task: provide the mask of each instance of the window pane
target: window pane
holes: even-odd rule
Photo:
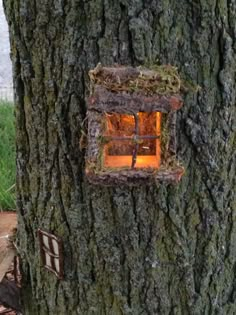
[[[105,145],[104,152],[104,166],[107,167],[115,168],[124,167],[130,168],[132,164],[132,157],[134,148],[134,144],[130,141],[112,141]]]
[[[103,160],[104,166],[113,168],[126,167],[130,168],[132,164],[132,159],[136,144],[134,140],[120,139],[111,140],[104,147],[104,156]],[[161,154],[160,149],[160,139],[138,139],[138,146],[137,157],[135,167],[138,168],[158,168],[160,164],[160,158]],[[113,113],[111,114],[106,114],[106,129],[105,136],[112,137],[133,137],[135,134],[135,120],[133,115],[126,115]],[[138,136],[159,136],[161,131],[161,113],[147,113],[139,112],[138,116],[139,121]]]
[[[134,134],[135,130],[135,123],[133,115],[124,115],[112,113],[113,114],[106,114],[106,131],[105,135],[110,136],[131,136]]]
[[[144,155],[138,155],[137,157],[137,161],[135,165],[135,168],[158,168],[160,165],[160,159],[155,155],[148,155],[142,156]]]
[[[138,114],[139,118],[139,134],[142,135],[157,135],[157,113],[145,113],[141,112]]]
[[[117,156],[132,155],[133,153],[134,147],[134,143],[133,141],[125,140],[113,140],[115,141],[110,141],[106,146],[105,144],[105,149],[106,155]]]
[[[140,140],[139,143],[138,155],[156,155],[156,148],[157,140],[155,139],[147,139],[143,140]]]

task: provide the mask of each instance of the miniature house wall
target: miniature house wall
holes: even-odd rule
[[[121,67],[107,68],[99,66],[90,72],[90,76],[92,84],[91,95],[88,100],[88,141],[86,165],[86,173],[90,183],[105,185],[117,185],[121,184],[136,185],[151,183],[159,180],[176,182],[180,180],[184,170],[175,158],[176,154],[176,112],[183,104],[181,97],[176,92],[179,87],[179,83],[173,73],[169,73],[169,78],[167,75],[170,68],[166,70],[162,68],[162,72],[153,70],[128,67]],[[163,79],[168,77],[168,82],[163,84]]]

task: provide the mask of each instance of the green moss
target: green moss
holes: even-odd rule
[[[92,82],[104,86],[108,90],[115,92],[120,92],[124,91],[130,93],[138,92],[142,92],[147,95],[162,95],[179,94],[181,87],[181,81],[178,72],[177,68],[170,65],[157,65],[153,64],[151,65],[138,67],[139,74],[137,78],[127,77],[127,80],[125,82],[121,82],[119,78],[114,76],[113,78],[109,77],[110,76],[105,77],[102,72],[102,67],[100,63],[95,69],[90,71],[89,75]]]

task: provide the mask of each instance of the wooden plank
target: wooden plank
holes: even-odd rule
[[[159,112],[168,113],[172,111],[175,111],[181,108],[183,104],[183,101],[181,96],[177,94],[167,95],[158,95],[147,96],[139,92],[132,93],[132,94],[124,92],[120,93],[116,93],[109,91],[104,87],[99,85],[95,85],[94,92],[88,99],[87,105],[89,110],[93,110],[101,112],[125,114],[133,114],[139,112]]]
[[[152,185],[156,183],[161,181],[169,183],[178,183],[184,173],[184,168],[180,166],[176,166],[171,168],[163,169],[156,170],[151,168],[141,169],[135,170],[137,169],[131,169],[111,171],[103,171],[95,173],[87,169],[86,170],[86,174],[88,179],[90,183],[97,185],[107,186],[122,185],[134,186],[145,185]]]

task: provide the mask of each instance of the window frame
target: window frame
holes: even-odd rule
[[[155,183],[159,181],[168,182],[179,182],[184,172],[184,168],[180,164],[176,158],[176,111],[182,107],[183,103],[180,95],[154,95],[148,96],[141,93],[114,92],[108,90],[103,86],[95,84],[91,94],[87,100],[87,115],[88,127],[87,134],[86,161],[85,173],[88,180],[91,184],[106,186],[126,185],[131,186],[146,185]],[[103,153],[104,145],[112,138],[106,139],[104,130],[106,123],[106,114],[110,113],[130,115],[133,115],[139,112],[143,112],[147,113],[158,112],[162,114],[166,114],[165,127],[167,129],[168,139],[167,143],[161,143],[162,148],[161,157],[161,163],[159,168],[140,168],[136,167],[134,161],[137,156],[137,146],[133,156],[133,161],[131,167],[127,168],[114,168],[105,167],[103,161]],[[160,133],[162,138],[163,128]]]
[[[61,238],[58,237],[54,235],[40,229],[38,229],[38,234],[40,250],[41,258],[44,268],[48,270],[56,275],[58,279],[62,280],[64,276],[63,273],[63,259],[62,242]],[[47,255],[49,256],[50,260],[50,264],[51,266],[48,265],[47,260]],[[53,240],[56,244],[58,253],[56,253],[55,248],[55,244],[53,244]],[[57,270],[56,261],[57,261],[59,270]],[[48,247],[45,241],[45,239],[47,239]]]
[[[134,134],[131,136],[109,136],[103,135],[104,140],[108,142],[117,140],[122,141],[132,141],[135,143],[134,146],[133,150],[132,157],[131,169],[134,169],[136,164],[137,160],[139,145],[139,140],[146,140],[151,139],[156,140],[161,138],[161,136],[159,135],[153,136],[155,135],[139,135],[139,133],[140,119],[138,115],[139,111],[138,113],[133,113],[132,115],[134,118]],[[160,113],[158,112],[153,112],[156,113]],[[113,113],[108,113],[111,114],[115,114]]]

